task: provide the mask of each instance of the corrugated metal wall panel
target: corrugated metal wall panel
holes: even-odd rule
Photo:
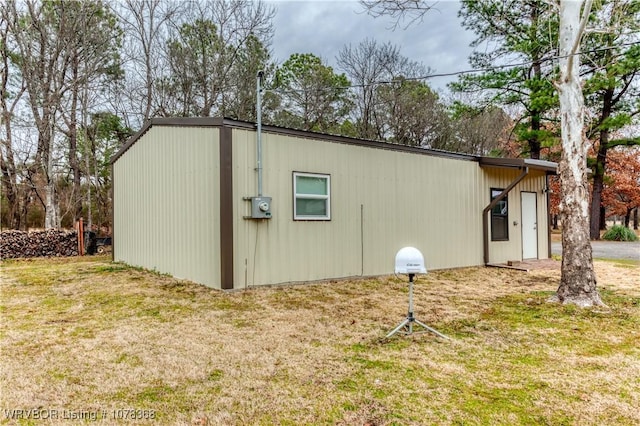
[[[214,287],[220,287],[219,226],[219,132],[218,128],[176,127],[154,126],[121,157],[113,164],[114,182],[114,259]]]
[[[243,214],[248,214],[248,204],[241,197],[256,195],[255,150],[255,132],[235,129],[233,133],[234,157],[234,192],[236,196],[236,223],[235,272],[237,287],[270,283],[301,281],[358,275],[371,275],[392,273],[395,253],[404,246],[415,246],[424,254],[428,269],[482,264],[482,237],[481,214],[485,197],[480,196],[478,180],[483,172],[476,162],[418,155],[272,134],[263,134],[264,195],[273,197],[273,219],[259,222],[241,219]],[[292,171],[331,174],[332,218],[330,222],[293,221]]]

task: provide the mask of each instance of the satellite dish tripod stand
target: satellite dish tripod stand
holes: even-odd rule
[[[450,340],[451,339],[415,318],[413,310],[413,280],[415,274],[409,272],[409,304],[407,317],[394,329],[385,337],[388,338],[397,333],[402,333],[406,335],[410,335],[414,333],[413,329],[414,323],[422,327],[427,331],[431,332],[442,338]]]

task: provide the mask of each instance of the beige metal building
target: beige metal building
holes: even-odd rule
[[[257,155],[257,131],[252,123],[216,118],[154,118],[112,158],[114,211],[113,259],[221,289],[239,289],[258,285],[392,274],[395,254],[403,246],[414,246],[422,252],[428,269],[441,269],[549,257],[547,175],[556,171],[555,163],[536,160],[486,158],[264,126],[261,134],[261,155]]]

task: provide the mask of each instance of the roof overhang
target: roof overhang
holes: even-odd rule
[[[558,165],[554,162],[534,159],[510,158],[480,157],[479,163],[481,167],[513,168],[521,169],[527,167],[530,169],[543,171],[552,174],[556,174]]]

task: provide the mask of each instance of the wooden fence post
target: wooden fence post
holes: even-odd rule
[[[77,223],[78,241],[78,255],[80,256],[84,256],[84,233],[83,220],[84,219],[80,218]]]

